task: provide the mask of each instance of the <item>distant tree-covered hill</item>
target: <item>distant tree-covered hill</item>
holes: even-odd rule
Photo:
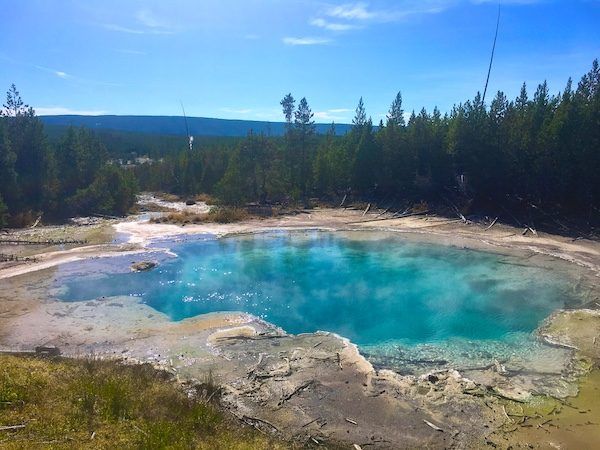
[[[112,115],[92,116],[70,115],[58,115],[56,116],[39,116],[46,125],[65,125],[82,126],[94,130],[113,130],[165,135],[186,135],[186,124],[183,116],[122,116]],[[245,136],[252,130],[255,134],[263,133],[270,136],[282,136],[285,131],[285,122],[273,122],[219,119],[212,118],[188,117],[187,120],[190,134],[196,136],[221,136],[238,137]],[[344,134],[350,130],[351,125],[345,124],[336,125],[336,134]],[[325,134],[330,128],[331,124],[316,124],[316,133]]]

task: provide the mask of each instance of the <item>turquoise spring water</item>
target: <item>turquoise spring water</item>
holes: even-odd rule
[[[109,258],[103,262],[93,261],[79,263],[77,276],[65,269],[58,277],[61,300],[74,301],[117,296],[137,296],[145,303],[176,321],[204,313],[223,311],[240,311],[252,314],[295,334],[321,330],[334,332],[350,339],[382,366],[422,361],[443,365],[449,361],[483,361],[530,350],[537,343],[531,334],[552,311],[576,301],[571,281],[556,271],[522,264],[513,257],[446,246],[418,243],[392,235],[356,233],[310,232],[274,233],[219,239],[203,239],[170,245],[178,258],[163,258],[157,269],[142,273],[130,273],[128,269],[132,257]]]

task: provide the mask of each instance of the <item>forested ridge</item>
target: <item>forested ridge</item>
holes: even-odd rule
[[[208,192],[227,205],[243,205],[250,202],[309,204],[313,198],[338,202],[344,197],[400,208],[423,201],[442,210],[460,210],[462,214],[490,214],[509,222],[542,222],[564,226],[566,217],[587,233],[599,225],[600,203],[600,71],[597,59],[575,87],[570,79],[562,92],[552,96],[545,81],[531,94],[524,84],[517,99],[510,100],[500,91],[489,104],[484,103],[480,94],[443,114],[438,110],[413,112],[406,119],[400,92],[393,101],[386,119],[374,127],[361,97],[350,132],[338,136],[334,123],[326,135],[317,135],[310,105],[304,97],[298,101],[289,93],[281,102],[286,131],[282,138],[251,133],[243,140],[201,141],[191,152],[183,139],[165,140],[165,149],[149,151],[139,141],[130,150],[135,154],[152,154],[153,162],[123,169],[114,159],[129,148],[121,141],[118,152],[103,138],[84,129],[71,129],[49,144],[42,125],[31,109],[24,106],[14,86],[9,91],[0,124],[0,197],[0,216],[14,224],[21,215],[34,217],[41,212],[55,218],[78,214],[124,214],[132,204],[137,189],[170,192],[185,196]]]

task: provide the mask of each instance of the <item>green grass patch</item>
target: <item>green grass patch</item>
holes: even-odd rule
[[[117,362],[94,359],[45,359],[27,356],[0,355],[0,449],[42,448],[206,449],[276,449],[291,448],[288,444],[273,439],[241,424],[218,407],[219,387],[209,375],[200,385],[185,389],[166,372],[159,371],[148,365],[125,365]]]

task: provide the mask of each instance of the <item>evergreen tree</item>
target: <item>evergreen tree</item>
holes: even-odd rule
[[[389,111],[387,117],[388,124],[393,124],[399,127],[405,127],[404,111],[402,108],[402,97],[401,92],[398,92],[393,102],[392,103]]]
[[[300,153],[300,161],[299,182],[298,187],[304,200],[306,197],[310,171],[308,166],[309,162],[309,155],[312,151],[313,142],[312,139],[315,133],[315,123],[313,119],[313,114],[307,102],[306,98],[302,98],[294,115],[295,119],[295,133],[297,140]]]
[[[360,97],[359,102],[355,111],[355,116],[352,122],[354,127],[358,132],[362,127],[366,125],[367,121],[366,111],[364,105],[363,99],[364,98]]]

